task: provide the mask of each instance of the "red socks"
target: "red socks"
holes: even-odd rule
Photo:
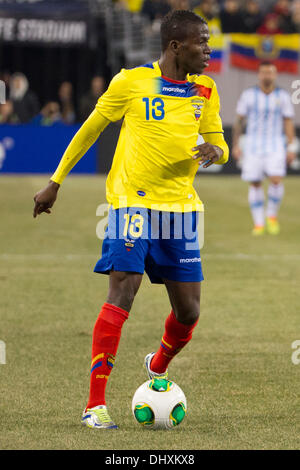
[[[127,319],[129,315],[127,311],[105,302],[94,326],[92,346],[92,356],[90,386],[90,393],[88,403],[86,409],[101,405],[105,405],[105,390],[108,378],[113,367],[121,335],[122,326]],[[178,352],[191,340],[193,331],[198,321],[191,325],[186,325],[178,322],[172,310],[165,323],[165,331],[159,348],[152,360],[150,366],[152,371],[159,373],[165,372],[169,363]]]
[[[158,350],[154,356],[151,362],[150,367],[153,372],[161,373],[165,372],[167,368],[169,363],[178,352],[191,340],[193,331],[198,322],[198,321],[191,325],[186,325],[178,322],[173,311],[171,313],[167,318],[165,324],[165,330],[164,334],[162,338],[161,344]]]
[[[114,365],[115,357],[118,347],[121,335],[121,331],[123,324],[128,317],[128,312],[109,303],[105,303],[102,308],[94,327],[92,345],[92,361],[91,366],[90,393],[88,403],[86,408],[92,408],[99,405],[105,405],[105,390],[108,378]]]

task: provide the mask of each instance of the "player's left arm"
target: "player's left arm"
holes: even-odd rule
[[[286,156],[287,164],[290,164],[296,157],[297,149],[297,145],[295,137],[295,130],[294,121],[295,113],[293,105],[291,99],[290,95],[285,90],[281,90],[281,95],[280,93],[281,100],[281,104],[282,114],[284,125],[284,132],[286,137],[287,143],[287,152]]]
[[[205,142],[191,149],[196,152],[193,156],[193,159],[197,160],[201,166],[204,162],[203,168],[207,168],[213,164],[224,164],[228,161],[229,155],[229,151],[228,146],[224,138],[224,132],[222,127],[222,123],[220,115],[220,102],[219,97],[215,83],[213,83],[211,94],[204,108],[203,116],[202,117],[199,132],[202,136]]]
[[[284,121],[284,129],[287,141],[287,154],[286,156],[288,165],[289,164],[291,164],[296,157],[297,149],[297,144],[295,140],[295,127],[292,118],[285,118]]]

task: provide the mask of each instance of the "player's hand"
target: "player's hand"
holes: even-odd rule
[[[193,148],[192,151],[197,152],[193,155],[193,159],[198,161],[199,165],[203,165],[203,168],[207,168],[219,160],[223,155],[223,150],[219,147],[211,144],[207,142],[199,145]]]
[[[288,166],[289,165],[296,159],[296,153],[294,152],[287,152],[286,158]]]
[[[57,197],[57,193],[60,186],[59,184],[52,181],[50,181],[47,186],[36,194],[33,199],[34,199],[35,204],[33,212],[33,216],[34,218],[43,212],[50,214],[51,212],[50,208],[52,207]]]
[[[242,151],[239,145],[235,145],[234,147],[233,145],[232,152],[233,158],[237,161],[239,161],[242,155]]]

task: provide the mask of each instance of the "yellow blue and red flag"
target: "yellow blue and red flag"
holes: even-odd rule
[[[300,34],[296,34],[274,35],[270,36],[266,35],[242,34],[231,34],[230,55],[230,64],[233,66],[250,70],[257,70],[259,64],[263,61],[270,61],[276,65],[278,72],[283,72],[293,74],[297,74],[299,71]]]
[[[224,60],[226,44],[227,39],[225,35],[221,34],[217,34],[215,35],[211,35],[209,42],[209,46],[211,47],[212,51],[210,58],[209,65],[205,70],[205,74],[207,72],[217,73],[221,73]]]

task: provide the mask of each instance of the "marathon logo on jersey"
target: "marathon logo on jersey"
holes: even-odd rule
[[[209,100],[211,95],[212,89],[195,83],[187,81],[182,83],[177,81],[172,80],[161,77],[158,80],[158,88],[157,92],[159,94],[178,97],[182,97],[186,98],[196,96],[205,98]]]
[[[189,82],[180,83],[172,82],[171,80],[167,80],[161,77],[159,80],[158,85],[158,93],[163,95],[179,97],[186,97],[190,96],[191,83]]]
[[[177,87],[176,88],[172,87],[163,87],[162,90],[164,92],[171,92],[172,94],[177,93],[185,94],[187,92],[184,89]]]

